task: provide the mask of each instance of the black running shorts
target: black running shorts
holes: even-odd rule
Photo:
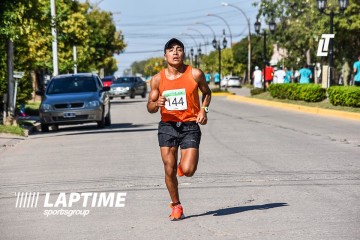
[[[158,128],[158,139],[160,147],[176,147],[180,146],[182,149],[193,148],[199,148],[201,137],[201,133],[200,126],[195,122],[164,122],[160,121]]]

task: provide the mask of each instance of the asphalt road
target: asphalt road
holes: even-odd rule
[[[229,101],[222,97],[214,97],[210,109],[208,125],[202,127],[202,138],[199,167],[194,177],[179,179],[181,201],[187,218],[177,222],[167,221],[171,210],[168,206],[170,200],[164,182],[164,175],[157,142],[157,125],[160,115],[146,112],[146,100],[137,97],[133,100],[117,100],[112,102],[112,127],[100,130],[94,124],[79,126],[60,127],[59,132],[39,133],[18,141],[12,146],[0,151],[0,240],[27,239],[234,239],[259,239],[294,240],[298,239],[357,240],[360,235],[360,122],[323,117]],[[65,193],[67,205],[71,193],[126,193],[125,207],[83,207],[81,200],[72,207],[64,207],[64,201],[58,198],[61,192]],[[39,192],[39,204],[35,207],[16,207],[18,192]],[[44,210],[90,210],[87,216],[44,215]],[[59,203],[58,208],[44,207],[47,192],[51,194],[50,203]]]

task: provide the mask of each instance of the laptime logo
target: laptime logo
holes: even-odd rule
[[[64,215],[70,217],[75,215],[86,216],[91,212],[88,208],[92,208],[111,207],[118,208],[125,207],[126,193],[124,192],[94,192],[76,193],[78,192],[68,193],[63,192],[56,194],[52,194],[48,192],[44,195],[43,207],[46,209],[43,214],[48,217],[51,215]],[[42,194],[39,192],[18,192],[15,194],[16,198],[15,208],[37,208],[38,206],[39,199]],[[78,209],[71,209],[76,207]]]
[[[317,56],[328,56],[328,51],[329,47],[330,39],[334,38],[335,34],[322,34],[321,39],[320,38],[317,52]]]

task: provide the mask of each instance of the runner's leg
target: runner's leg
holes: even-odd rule
[[[178,186],[178,181],[176,176],[177,170],[177,163],[178,147],[160,147],[161,154],[164,166],[165,174],[165,182],[172,201],[174,203],[176,203],[180,201],[179,197]]]
[[[180,165],[183,172],[185,176],[189,177],[193,176],[197,168],[199,156],[199,149],[195,148],[189,148],[185,149],[181,149],[181,156]]]

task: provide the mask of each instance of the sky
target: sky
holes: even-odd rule
[[[250,27],[252,34],[254,31],[254,26],[258,9],[251,4],[257,1],[245,0],[230,1],[224,0],[183,0],[179,1],[169,0],[90,0],[91,4],[96,4],[100,9],[112,12],[114,21],[116,24],[117,30],[122,32],[127,46],[124,52],[119,55],[114,55],[117,60],[119,69],[116,75],[121,75],[125,69],[130,67],[133,62],[144,60],[154,57],[162,57],[164,44],[173,37],[180,39],[185,44],[185,52],[189,52],[190,48],[198,49],[200,44],[202,53],[208,53],[214,49],[211,43],[215,35],[217,39],[223,38],[223,30],[224,28],[229,48],[232,35],[232,42],[235,43],[248,36],[248,26],[246,18],[237,8],[230,6],[223,6],[222,3],[225,2],[242,9],[250,20]],[[217,16],[207,16],[207,14],[213,14]],[[205,47],[205,43],[210,44]]]

